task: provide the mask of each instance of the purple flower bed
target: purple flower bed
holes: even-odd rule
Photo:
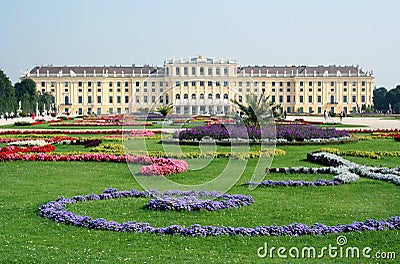
[[[145,208],[152,210],[160,210],[165,211],[172,210],[183,211],[181,210],[192,211],[196,211],[203,210],[214,211],[222,209],[236,208],[249,205],[253,203],[254,201],[252,197],[239,194],[235,195],[223,194],[215,192],[210,193],[204,192],[200,192],[188,196],[176,197],[166,196],[153,199],[146,204]]]
[[[210,137],[216,140],[220,140],[233,138],[250,139],[258,140],[263,139],[285,139],[289,141],[303,141],[306,139],[324,139],[349,137],[349,132],[344,130],[337,130],[334,128],[322,128],[309,125],[295,124],[279,124],[275,126],[270,126],[260,129],[253,127],[249,127],[233,125],[228,125],[214,124],[216,125],[204,126],[200,126],[186,129],[173,136],[182,140],[200,140],[204,137]]]
[[[109,188],[99,195],[94,194],[90,194],[82,196],[75,196],[71,198],[60,197],[58,200],[49,202],[43,205],[39,209],[40,216],[60,223],[99,230],[104,230],[120,232],[126,232],[149,233],[188,236],[210,236],[229,235],[252,236],[291,236],[314,235],[324,235],[330,233],[338,233],[345,232],[400,229],[400,216],[396,216],[381,220],[369,219],[363,222],[354,222],[350,224],[329,226],[322,224],[316,223],[310,226],[305,224],[295,223],[285,226],[279,226],[275,225],[267,226],[259,226],[251,228],[241,227],[219,226],[204,226],[197,224],[186,227],[178,225],[173,225],[159,228],[153,227],[148,223],[131,221],[120,223],[113,221],[108,221],[102,218],[93,219],[89,216],[84,216],[75,214],[66,210],[66,205],[83,201],[113,199],[125,197],[158,197],[167,194],[174,194],[178,195],[184,193],[179,191],[172,191],[161,194],[157,191],[139,191],[135,190],[127,191],[118,191],[113,188]]]
[[[309,186],[330,186],[339,185],[344,183],[346,183],[339,179],[328,180],[324,179],[320,179],[316,181],[301,181],[303,180],[297,181],[291,181],[293,180],[285,181],[279,181],[267,180],[260,182],[248,182],[243,185],[256,185],[262,187],[275,187],[279,186],[288,187]]]

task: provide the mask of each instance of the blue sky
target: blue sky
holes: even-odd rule
[[[185,58],[200,55],[217,58],[234,58],[241,65],[359,65],[365,70],[372,69],[376,78],[375,85],[391,88],[400,83],[400,24],[400,1],[394,0],[369,1],[345,0],[328,1],[308,0],[299,1],[211,0],[192,1],[176,0],[167,1],[155,0],[150,1],[120,0],[107,1],[99,0],[71,0],[67,1],[45,0],[0,0],[0,47],[0,67],[11,79],[13,83],[17,81],[22,70],[30,69],[37,65],[142,65],[146,63],[161,66],[165,58]]]

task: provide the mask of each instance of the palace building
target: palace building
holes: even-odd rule
[[[199,56],[186,59],[166,59],[162,67],[145,65],[140,66],[36,66],[31,70],[22,74],[21,79],[29,78],[35,81],[37,90],[42,93],[51,93],[54,105],[59,112],[77,114],[102,114],[133,113],[145,108],[154,109],[159,106],[172,104],[176,114],[228,114],[236,111],[235,107],[231,100],[244,101],[246,94],[267,95],[271,101],[281,104],[280,112],[322,114],[325,110],[337,113],[343,111],[347,113],[360,111],[364,108],[373,105],[373,95],[374,79],[372,71],[364,71],[357,66],[239,66],[236,61],[229,59],[215,59]]]

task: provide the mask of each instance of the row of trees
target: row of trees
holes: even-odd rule
[[[40,112],[44,111],[45,106],[48,111],[50,109],[51,101],[51,95],[47,93],[39,93],[36,89],[36,85],[34,81],[30,79],[25,79],[17,83],[13,86],[9,78],[5,74],[1,69],[0,71],[0,113],[14,113],[16,114],[19,108],[19,102],[21,102],[21,111],[25,113],[36,112],[37,105]]]
[[[384,87],[382,87],[378,88],[373,91],[373,97],[374,107],[375,111],[377,111],[385,113],[389,112],[396,113],[400,113],[400,85],[397,85],[395,88],[388,90]]]

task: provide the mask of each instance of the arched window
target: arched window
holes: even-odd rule
[[[65,105],[69,105],[69,97],[67,94],[64,99],[64,103]]]
[[[176,94],[176,99],[180,99],[180,94]]]
[[[228,99],[228,94],[224,94],[224,99]]]
[[[217,67],[216,70],[216,75],[220,75],[221,74],[220,69],[220,67]]]
[[[169,67],[167,67],[166,70],[166,75],[169,76]]]
[[[212,74],[212,68],[208,68],[208,75],[211,76]]]
[[[196,75],[196,68],[194,67],[192,67],[192,75]]]
[[[184,99],[188,99],[188,94],[184,94]]]
[[[169,98],[168,93],[165,97],[165,102],[168,106],[169,102]]]
[[[196,98],[196,94],[192,94],[191,97],[191,98],[195,100]]]
[[[208,99],[212,99],[212,94],[210,92],[208,95]]]
[[[200,94],[200,99],[203,100],[204,100],[204,94]]]
[[[228,67],[224,67],[224,75],[227,76],[228,74]]]
[[[330,101],[332,102],[330,103],[334,103],[335,102],[334,97],[334,95],[331,95]]]
[[[220,99],[220,94],[218,92],[216,95],[216,99]]]
[[[176,67],[176,75],[180,75],[180,68],[178,67]]]
[[[186,67],[184,67],[184,75],[188,75],[188,68]]]
[[[200,67],[200,75],[204,75],[204,67]]]

